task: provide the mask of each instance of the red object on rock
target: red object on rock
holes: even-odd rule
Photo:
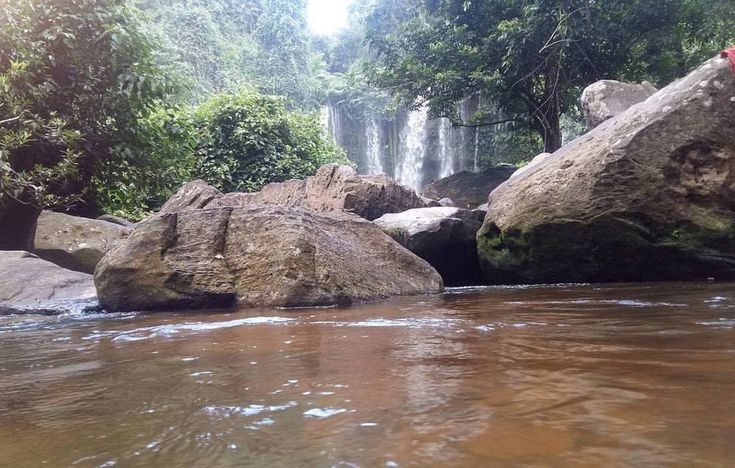
[[[722,57],[720,58],[729,58],[729,59],[731,63],[731,68],[734,75],[735,75],[735,46],[729,48],[722,51],[720,56]]]

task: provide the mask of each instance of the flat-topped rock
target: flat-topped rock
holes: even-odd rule
[[[231,193],[216,197],[204,206],[211,207],[239,207],[263,205],[274,205],[286,207],[299,207],[318,212],[326,212],[343,211],[357,215],[370,220],[375,219],[386,213],[400,212],[409,209],[426,206],[426,201],[417,195],[413,189],[399,184],[388,176],[359,176],[351,166],[331,164],[321,167],[314,176],[301,180],[291,180],[284,182],[268,184],[258,193]]]

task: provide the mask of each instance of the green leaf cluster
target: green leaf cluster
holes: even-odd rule
[[[259,191],[266,183],[277,182],[313,175],[321,165],[334,162],[349,163],[343,151],[330,139],[325,137],[316,114],[305,114],[287,109],[285,98],[259,94],[256,90],[243,89],[240,93],[232,95],[216,95],[194,109],[191,114],[191,123],[197,134],[197,139],[195,176],[203,179],[223,191]]]

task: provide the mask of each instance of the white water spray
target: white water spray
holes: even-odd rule
[[[396,168],[395,178],[400,183],[416,189],[417,191],[421,189],[423,166],[426,152],[425,149],[426,127],[428,116],[428,107],[425,106],[417,110],[409,113],[407,122],[400,135],[401,143],[401,159]]]

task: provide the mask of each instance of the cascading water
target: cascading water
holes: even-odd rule
[[[378,122],[374,119],[368,119],[366,123],[366,159],[365,157],[368,175],[377,175],[384,174],[384,172],[381,155],[381,138]]]
[[[428,119],[428,108],[425,106],[417,110],[409,113],[405,126],[401,132],[400,136],[401,142],[401,151],[400,160],[396,167],[395,173],[395,177],[398,182],[418,190],[422,189],[424,160],[426,154],[425,147],[426,131],[426,127]]]
[[[438,131],[439,157],[441,164],[439,177],[442,178],[447,177],[453,174],[455,170],[455,153],[450,145],[452,128],[451,123],[448,119],[442,118],[440,122]]]
[[[330,106],[326,105],[320,107],[320,115],[319,113],[320,120],[320,124],[327,134],[334,137],[331,132],[330,128],[331,124],[330,113]]]
[[[474,141],[473,164],[473,171],[476,172],[479,170],[479,162],[478,158],[479,154],[479,127],[475,127],[474,132],[475,132],[474,137]]]
[[[501,161],[504,154],[508,153],[508,132],[512,131],[511,124],[490,127],[454,126],[448,118],[428,119],[429,107],[411,111],[401,107],[391,116],[379,115],[369,106],[341,101],[329,103],[320,110],[321,121],[327,132],[357,166],[360,173],[372,175],[385,174],[393,177],[401,183],[419,190],[427,183],[435,179],[447,177],[458,171],[478,171],[482,166],[481,156],[492,155]],[[478,94],[457,104],[458,116],[465,122],[469,122],[482,103]],[[500,111],[483,107],[483,112],[495,120],[503,119]]]

